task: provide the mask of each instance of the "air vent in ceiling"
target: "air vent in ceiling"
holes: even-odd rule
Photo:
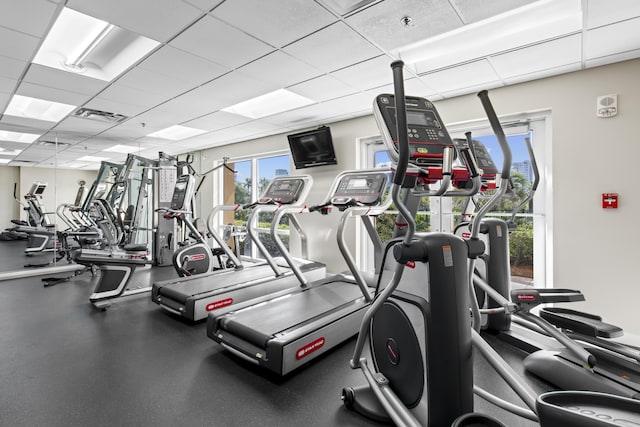
[[[69,143],[52,141],[48,140],[42,140],[37,142],[37,144],[42,146],[51,147],[65,148],[70,145]]]
[[[129,118],[123,115],[114,113],[91,109],[82,107],[75,111],[72,116],[86,119],[93,120],[110,123],[120,123]]]

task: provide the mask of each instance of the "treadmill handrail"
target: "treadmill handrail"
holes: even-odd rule
[[[236,256],[224,240],[216,230],[214,223],[214,220],[217,214],[222,211],[234,211],[243,210],[242,205],[238,204],[233,205],[219,205],[215,206],[208,216],[206,221],[208,232],[220,247],[231,262],[238,268],[242,268],[242,263],[239,257]]]
[[[278,180],[291,179],[295,178],[303,181],[303,187],[301,192],[295,200],[295,203],[287,204],[281,204],[269,197],[271,203],[265,204],[259,204],[251,206],[251,212],[247,221],[247,233],[250,238],[256,245],[269,265],[273,270],[276,276],[280,276],[284,274],[279,267],[260,239],[257,230],[253,228],[252,224],[256,221],[260,213],[269,212],[273,212],[274,216],[270,230],[271,235],[286,262],[291,266],[297,277],[303,285],[306,281],[299,269],[295,271],[295,264],[291,258],[287,249],[278,245],[279,238],[273,224],[277,224],[276,217],[282,217],[278,213],[282,208],[291,209],[303,209],[306,207],[305,202],[313,183],[313,178],[309,175],[296,175],[292,176],[275,177],[272,183]]]

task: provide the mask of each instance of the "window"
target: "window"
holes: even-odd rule
[[[512,268],[512,282],[542,287],[551,282],[552,266],[551,242],[552,234],[551,217],[545,213],[550,211],[551,196],[547,188],[550,184],[542,179],[532,202],[531,201],[513,217],[518,228],[510,234],[510,252]],[[533,178],[530,161],[524,140],[525,136],[531,139],[539,171],[542,177],[546,176],[545,171],[550,170],[550,150],[547,146],[550,118],[549,114],[511,116],[502,120],[505,133],[512,151],[512,184],[514,189],[512,198],[503,201],[488,215],[511,219],[513,208],[520,203],[528,192]],[[460,219],[460,211],[463,201],[450,198],[432,198],[421,200],[416,221],[416,231],[438,231],[451,232]],[[502,156],[495,137],[487,121],[475,122],[447,126],[452,138],[464,138],[464,132],[472,131],[473,138],[479,140],[485,144],[499,170],[502,163]],[[363,156],[366,160],[364,167],[386,166],[390,160],[383,144],[379,137],[360,139],[363,146]],[[391,211],[377,219],[376,226],[383,240],[390,237],[396,212]],[[372,269],[373,256],[371,249],[364,248],[362,263]],[[366,244],[365,240],[361,240],[362,244]]]
[[[229,162],[230,167],[237,172],[233,175],[224,173],[224,199],[226,204],[238,204],[243,205],[248,204],[259,199],[275,176],[290,175],[290,155],[284,154]],[[269,235],[271,222],[273,214],[263,212],[252,226],[257,227],[260,237],[271,255],[278,256],[278,250]],[[246,210],[239,210],[232,213],[228,213],[224,221],[227,226],[232,225],[238,230],[245,226],[250,212]],[[258,258],[260,255],[249,239],[242,239],[242,235],[239,235],[238,240],[239,253],[252,258]],[[280,226],[281,238],[288,248],[288,237],[289,231],[287,218],[283,218]]]

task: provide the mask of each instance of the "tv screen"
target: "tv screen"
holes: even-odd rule
[[[288,139],[292,155],[296,169],[319,166],[337,164],[337,160],[335,155],[330,128],[325,126],[322,126],[317,129],[290,135],[288,135]]]

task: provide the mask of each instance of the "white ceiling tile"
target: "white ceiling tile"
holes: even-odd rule
[[[385,0],[347,18],[346,22],[363,35],[372,40],[379,46],[389,51],[454,29],[460,27],[463,23],[449,2],[436,0]],[[412,22],[410,26],[403,25],[402,18],[407,16],[412,17]]]
[[[498,81],[499,79],[487,60],[482,60],[453,67],[440,71],[420,76],[423,81],[439,93],[444,93],[449,92],[463,88],[473,87],[480,85]]]
[[[95,120],[86,119],[75,117],[68,117],[58,123],[55,129],[63,132],[66,131],[71,131],[80,133],[84,133],[89,136],[97,134],[114,126],[114,124]]]
[[[640,3],[636,0],[616,0],[612,2],[611,0],[588,0],[586,11],[586,30],[620,21],[626,20],[630,18],[640,16]]]
[[[504,83],[501,81],[493,81],[457,88],[451,90],[442,92],[443,98],[450,98],[464,95],[473,93],[477,93],[482,90],[489,90],[500,87],[504,86]]]
[[[228,68],[173,47],[166,45],[161,48],[139,65],[138,68],[151,71],[174,80],[179,80],[190,86],[198,86],[230,71]]]
[[[254,38],[211,16],[206,16],[192,26],[169,43],[171,45],[185,51],[231,68],[236,68],[273,51],[272,47]]]
[[[279,0],[275,2],[260,0],[235,0],[225,2],[214,10],[212,14],[242,30],[276,47],[282,47],[318,30],[336,21],[335,17],[325,9],[313,1],[303,0]]]
[[[626,21],[602,27],[587,31],[585,37],[585,59],[588,60],[606,56],[622,52],[635,50],[640,48],[640,17]]]
[[[32,63],[24,77],[24,81],[43,86],[47,86],[77,93],[89,95],[94,95],[104,89],[108,83],[104,81],[77,74],[66,72],[56,69]]]
[[[319,76],[322,72],[311,66],[280,51],[275,51],[240,68],[238,71],[253,78],[274,84],[282,88],[284,88],[310,79]]]
[[[120,27],[161,42],[165,42],[172,38],[188,25],[200,16],[202,12],[195,7],[179,0],[112,0],[108,1],[100,0],[68,0],[67,6],[78,11],[113,24]]]
[[[16,59],[3,56],[0,56],[0,76],[14,79],[18,79],[24,70],[28,63],[27,61],[18,60]]]
[[[330,75],[324,75],[319,77],[287,88],[289,90],[303,96],[320,102],[354,93],[358,91],[356,88],[350,86]]]
[[[167,99],[164,95],[151,92],[146,92],[137,88],[123,85],[119,83],[111,85],[100,93],[100,97],[111,101],[138,106],[145,107],[145,110],[153,107],[163,102]]]
[[[640,58],[640,49],[619,53],[618,53],[594,59],[584,61],[584,65],[589,68],[594,67],[600,66],[617,62],[621,62],[633,59]]]
[[[282,125],[282,118],[289,117],[294,124],[313,122],[319,124],[328,123],[333,119],[344,116],[346,114],[364,114],[372,112],[372,98],[362,93],[356,93],[354,94],[305,107],[297,110],[269,117],[266,119],[274,122],[279,121]]]
[[[207,12],[214,8],[216,6],[223,2],[225,0],[182,0],[186,3],[194,6],[203,11]]]
[[[18,1],[11,1],[3,2],[2,7],[2,12],[0,15],[0,26],[12,29],[38,37],[43,36],[48,26],[56,11],[56,5],[43,0],[22,0]]]
[[[392,74],[390,66],[392,60],[385,55],[383,55],[331,73],[331,75],[351,86],[361,90],[366,90],[381,86],[392,82]]]
[[[476,0],[450,0],[466,24],[486,19],[513,9],[527,5],[535,2],[539,0],[493,0],[489,2],[479,2]]]
[[[16,92],[16,94],[30,97],[77,106],[81,105],[90,98],[88,95],[71,92],[51,87],[43,86],[30,83],[23,81]]]
[[[1,77],[0,75],[0,92],[7,94],[12,93],[15,89],[17,84],[17,80],[9,78]]]
[[[212,113],[193,120],[182,123],[185,126],[211,131],[219,130],[251,121],[250,118],[222,111],[219,111]]]
[[[411,78],[404,81],[404,85],[405,93],[412,96],[417,96],[424,97],[432,101],[440,99],[435,90],[431,88],[421,80],[418,78]],[[390,94],[394,93],[394,89],[393,84],[389,84],[365,91],[364,94],[370,98],[372,103],[377,96],[384,93]]]
[[[136,115],[136,120],[144,122],[148,131],[147,134],[154,132],[156,130],[160,130],[175,125],[179,124],[194,117],[193,113],[186,111],[175,110],[171,112],[164,111],[156,108],[145,112],[137,116]]]
[[[578,71],[582,69],[582,62],[577,62],[579,63],[574,63],[557,67],[547,69],[527,74],[520,75],[515,77],[502,79],[504,82],[509,85],[548,77],[556,75]]]
[[[246,139],[250,139],[265,135],[280,129],[280,126],[263,121],[253,121],[255,122],[245,123],[239,126],[235,126],[220,130],[197,138],[202,142],[210,140],[212,145],[221,142],[235,142]]]
[[[580,63],[582,56],[582,39],[581,35],[573,35],[541,44],[499,55],[491,57],[490,61],[498,75],[502,78],[506,79],[521,75],[531,74],[537,72],[570,64]]]
[[[39,38],[15,31],[6,28],[0,27],[0,55],[24,61],[30,61],[32,57],[35,53],[39,43]]]
[[[25,128],[24,132],[25,131],[33,133],[42,133],[54,127],[57,123],[52,122],[28,118],[22,117],[12,116],[4,114],[0,120],[1,128],[9,130],[6,126],[15,126],[19,128],[21,127]],[[30,131],[26,130],[30,128]]]
[[[161,74],[138,67],[128,72],[117,81],[118,84],[134,88],[149,93],[153,93],[165,99],[169,99],[178,95],[192,88],[192,85],[180,79],[169,78]]]
[[[325,72],[330,72],[380,55],[382,52],[372,44],[343,23],[339,22],[306,37],[284,48],[285,52]]]
[[[148,134],[161,129],[162,128],[148,128],[145,122],[137,118],[133,118],[125,122],[107,130],[100,134],[103,136],[119,138],[123,140],[137,142],[138,139]]]
[[[163,110],[169,112],[173,111],[177,112],[182,109],[186,109],[194,114],[203,115],[211,113],[215,111],[275,90],[280,88],[276,85],[256,80],[238,73],[230,73],[171,100],[159,107]]]
[[[3,112],[8,104],[11,97],[10,94],[6,93],[1,93],[0,91],[0,112]]]

